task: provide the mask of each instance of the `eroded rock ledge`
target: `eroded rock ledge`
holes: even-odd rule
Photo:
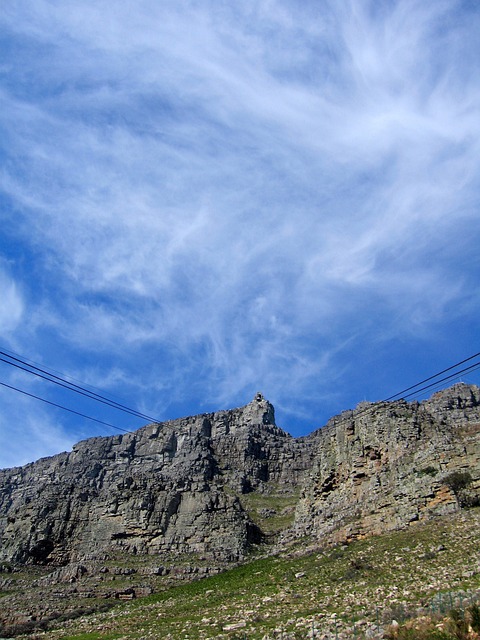
[[[423,403],[402,401],[376,404],[361,403],[354,411],[345,412],[329,421],[326,427],[312,436],[318,438],[313,468],[306,478],[296,514],[295,536],[310,534],[319,539],[348,540],[410,525],[437,515],[458,510],[460,497],[450,479],[454,471],[467,479],[466,497],[475,502],[480,494],[480,388],[465,384],[458,384],[434,395]]]

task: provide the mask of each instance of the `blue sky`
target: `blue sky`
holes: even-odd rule
[[[82,382],[162,420],[246,404],[259,389],[276,407],[278,424],[297,436],[323,425],[329,417],[364,400],[378,401],[479,350],[480,44],[480,8],[476,3],[451,0],[328,1],[292,0],[194,1],[8,0],[0,14],[0,347]],[[13,466],[69,448],[78,439],[115,432],[1,387],[0,392],[0,466]],[[125,428],[140,428],[142,421],[98,407],[2,364],[0,380]],[[478,383],[478,372],[466,381]]]

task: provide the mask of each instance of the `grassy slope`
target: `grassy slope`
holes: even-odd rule
[[[329,630],[340,638],[344,629],[351,629],[354,620],[357,638],[370,628],[372,633],[385,622],[399,616],[406,610],[413,611],[420,606],[438,605],[440,597],[447,603],[461,592],[463,600],[480,590],[480,509],[476,508],[397,532],[358,541],[347,547],[325,548],[311,546],[305,541],[274,557],[261,558],[216,576],[170,588],[163,592],[118,606],[106,613],[94,615],[66,623],[63,629],[35,635],[46,639],[105,640],[116,638],[170,638],[174,639],[243,638],[255,639],[281,637],[280,632],[287,632],[286,637],[306,638],[313,628],[322,633]],[[227,626],[245,624],[234,629]]]

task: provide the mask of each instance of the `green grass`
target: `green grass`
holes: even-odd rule
[[[468,571],[478,566],[478,549],[480,545],[480,509],[473,509],[404,530],[358,541],[348,546],[331,548],[308,547],[309,540],[301,541],[280,555],[259,559],[209,578],[172,587],[148,597],[117,606],[109,612],[75,621],[74,630],[97,633],[99,639],[109,638],[111,633],[120,633],[122,638],[185,638],[196,640],[239,637],[238,633],[245,633],[249,640],[259,639],[280,629],[303,638],[314,623],[321,629],[332,630],[335,613],[339,631],[355,623],[359,625],[374,625],[376,621],[413,611],[420,605],[427,606],[439,593],[480,590],[480,571]],[[50,631],[43,638],[70,640],[96,636],[66,636]],[[247,624],[238,631],[223,628],[242,621]]]
[[[252,521],[260,527],[262,531],[268,535],[273,535],[287,528],[293,524],[295,507],[298,502],[298,494],[293,494],[287,495],[279,493],[265,493],[254,492],[238,496],[241,502],[243,507],[247,512]],[[269,516],[264,514],[265,511],[270,511]]]
[[[95,632],[90,633],[83,633],[79,635],[67,636],[62,636],[62,640],[114,640],[120,637],[121,634],[115,633],[117,634],[102,634]]]

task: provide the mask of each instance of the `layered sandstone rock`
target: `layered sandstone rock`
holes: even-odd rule
[[[434,394],[428,401],[408,403],[404,401],[370,404],[362,403],[353,411],[348,411],[334,418],[320,431],[311,436],[316,439],[316,455],[313,469],[305,481],[304,489],[297,508],[295,535],[310,534],[321,540],[346,540],[405,526],[459,508],[459,497],[449,485],[449,476],[455,471],[471,479],[468,489],[473,500],[480,490],[480,388],[459,383],[451,388]]]
[[[275,425],[273,406],[258,393],[253,401],[242,408],[149,425],[131,434],[85,440],[73,447],[74,451],[43,459],[21,468],[0,471],[0,559],[36,563],[52,562],[61,564],[98,555],[106,551],[119,550],[137,554],[167,554],[197,553],[224,560],[237,560],[243,556],[251,543],[260,541],[261,533],[243,509],[238,495],[251,490],[263,491],[274,483],[282,483],[285,491],[293,490],[307,466],[305,447]]]
[[[451,472],[467,473],[471,481],[468,489],[473,497],[480,494],[480,388],[461,384],[438,393],[422,403],[404,401],[363,404],[330,420],[326,426],[304,438],[295,439],[275,425],[274,407],[259,394],[245,407],[145,426],[133,434],[91,439],[79,443],[71,451],[18,468],[0,471],[0,561],[24,563],[80,564],[112,552],[174,556],[191,554],[220,561],[242,560],[251,545],[262,541],[261,521],[253,522],[244,506],[256,503],[243,498],[252,492],[261,508],[256,511],[268,519],[275,511],[268,496],[283,497],[290,506],[302,487],[294,526],[285,540],[309,534],[320,541],[350,539],[408,525],[459,508],[459,497],[447,480]]]

